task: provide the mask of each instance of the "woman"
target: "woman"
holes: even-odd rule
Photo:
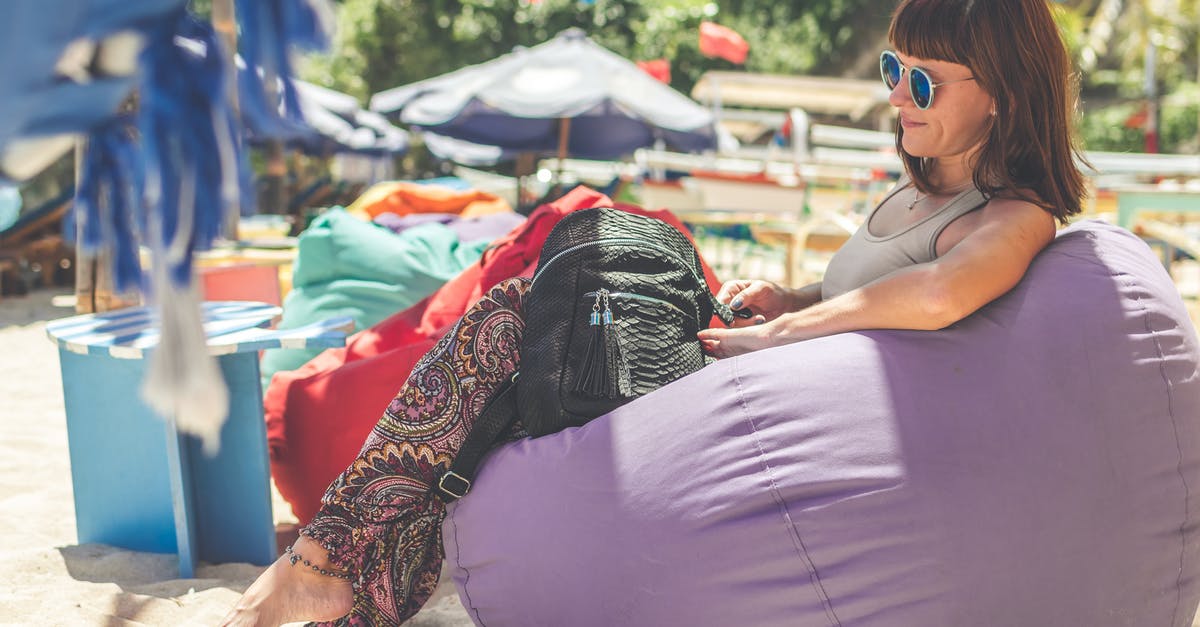
[[[1079,212],[1084,189],[1070,136],[1074,106],[1067,54],[1044,0],[906,0],[896,10],[888,36],[895,48],[881,54],[881,75],[891,91],[889,102],[898,109],[897,147],[907,174],[830,262],[823,281],[794,290],[763,281],[734,280],[723,286],[718,297],[735,308],[750,308],[756,315],[733,329],[709,329],[698,334],[707,352],[722,357],[841,332],[869,329],[939,330],[961,319],[1008,291],[1020,280],[1033,258],[1053,239],[1058,222]]]
[[[723,286],[720,296],[736,308],[751,308],[758,325],[703,331],[699,338],[714,355],[727,356],[838,332],[873,328],[940,329],[964,317],[1017,284],[1033,257],[1054,237],[1056,223],[1079,211],[1083,185],[1068,134],[1073,106],[1067,56],[1045,0],[903,0],[894,15],[890,35],[896,50],[881,55],[881,69],[901,118],[896,140],[908,174],[832,262],[823,282],[793,291],[759,281],[735,281]],[[435,587],[440,568],[442,505],[431,493],[490,394],[520,364],[516,347],[524,330],[520,304],[528,282],[512,279],[492,289],[414,370],[354,463],[328,490],[321,510],[293,547],[249,588],[225,623],[232,625],[271,625],[300,620],[336,620],[357,624],[398,624],[416,612]]]

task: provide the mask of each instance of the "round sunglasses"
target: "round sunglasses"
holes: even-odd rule
[[[893,90],[907,70],[908,76],[908,87],[914,103],[921,110],[928,110],[933,105],[935,88],[943,85],[970,80],[974,80],[975,76],[935,83],[925,69],[916,66],[909,68],[903,65],[896,53],[890,50],[884,50],[880,56],[880,68],[882,79],[889,90]]]

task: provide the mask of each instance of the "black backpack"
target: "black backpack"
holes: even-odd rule
[[[480,459],[518,416],[530,436],[537,437],[579,425],[703,367],[707,361],[695,334],[708,326],[714,314],[729,324],[735,313],[715,299],[705,280],[698,253],[688,238],[667,222],[611,208],[595,208],[569,213],[552,229],[542,248],[534,278],[524,300],[526,329],[521,346],[521,367],[512,384],[501,387],[484,410],[439,486],[442,497],[449,500],[466,494]]]

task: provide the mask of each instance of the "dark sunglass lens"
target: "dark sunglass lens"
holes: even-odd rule
[[[929,76],[917,67],[909,71],[910,80],[909,85],[914,102],[919,108],[924,109],[928,108],[931,104],[933,88]]]
[[[898,59],[892,54],[885,52],[880,59],[882,77],[888,89],[893,89],[900,79],[901,73],[901,69]]]

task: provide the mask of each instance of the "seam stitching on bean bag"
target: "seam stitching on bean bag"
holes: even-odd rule
[[[789,535],[800,558],[808,572],[813,587],[821,601],[827,617],[833,625],[841,626],[823,585],[796,526],[792,520],[786,503],[781,494],[770,465],[767,460],[766,452],[761,440],[746,399],[738,367],[740,360],[736,358],[732,360],[731,370],[737,393],[737,400],[758,450],[763,471],[769,482],[771,493],[783,517],[789,531]]]
[[[453,537],[456,549],[455,558],[455,563],[457,567],[466,573],[461,589],[462,595],[466,597],[468,608],[474,615],[480,626],[484,626],[485,622],[483,621],[478,609],[474,605],[467,587],[470,577],[470,571],[461,564],[461,547],[458,540],[457,533],[457,525],[453,512],[449,512],[448,516],[452,526],[453,532]]]
[[[1186,529],[1190,507],[1190,488],[1183,470],[1183,454],[1180,444],[1179,428],[1174,409],[1174,386],[1166,371],[1166,360],[1159,337],[1159,331],[1153,327],[1149,310],[1142,302],[1142,298],[1134,294],[1134,302],[1141,307],[1146,331],[1152,336],[1157,357],[1159,373],[1166,387],[1167,410],[1173,430],[1177,454],[1176,470],[1184,491],[1184,502],[1183,519],[1178,527],[1181,544],[1179,559],[1179,571],[1176,581],[1176,599],[1171,624],[1175,624],[1182,599],[1182,580],[1185,570],[1186,544]],[[1125,273],[1113,273],[1113,278],[1122,281],[1128,288],[1136,287],[1132,276]]]

